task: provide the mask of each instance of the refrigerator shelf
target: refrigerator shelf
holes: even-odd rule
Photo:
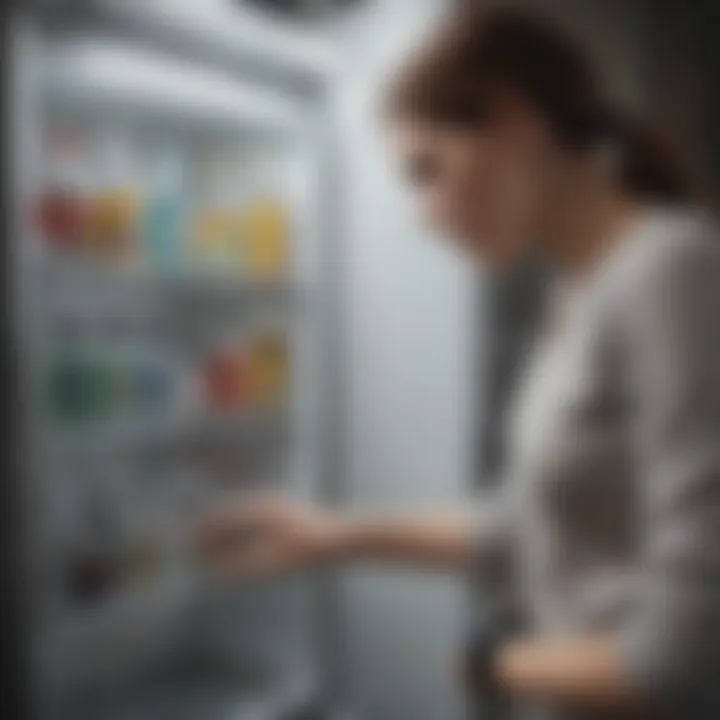
[[[319,694],[317,683],[301,672],[297,677],[279,678],[261,690],[244,689],[239,682],[223,685],[213,682],[205,684],[197,678],[184,683],[180,678],[174,683],[150,693],[130,693],[112,704],[106,701],[98,706],[74,709],[67,717],[73,720],[134,720],[150,718],[154,720],[286,720],[295,716],[302,708],[309,707],[317,698]]]
[[[172,452],[184,448],[210,445],[214,443],[223,444],[228,442],[237,443],[239,449],[246,445],[258,446],[269,443],[277,445],[286,438],[289,419],[283,407],[267,411],[246,411],[224,415],[201,414],[190,418],[175,418],[168,421],[127,423],[87,431],[80,427],[62,432],[53,432],[48,441],[53,450],[60,455],[86,452],[95,455],[117,452],[155,450]]]
[[[55,257],[46,260],[43,274],[47,290],[59,292],[67,291],[80,292],[84,290],[95,293],[99,287],[109,292],[115,290],[183,294],[220,294],[250,298],[283,296],[289,298],[294,290],[293,283],[289,278],[250,278],[224,271],[192,270],[162,272],[131,268],[114,267],[110,264],[79,257]]]

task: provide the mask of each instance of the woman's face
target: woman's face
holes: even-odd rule
[[[419,198],[424,218],[431,227],[449,237],[474,257],[491,266],[507,266],[519,261],[528,253],[540,230],[542,210],[551,180],[549,173],[551,165],[550,144],[541,124],[526,116],[506,119],[481,130],[463,130],[417,122],[399,122],[395,127],[402,167]]]

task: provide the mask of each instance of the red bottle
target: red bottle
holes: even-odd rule
[[[83,229],[86,211],[86,205],[83,199],[61,188],[48,189],[40,199],[37,212],[37,220],[43,236],[47,243],[59,249],[68,249],[78,247],[82,242]]]
[[[243,353],[235,351],[216,355],[209,360],[205,368],[205,384],[207,401],[211,409],[218,410],[225,410],[238,409],[246,405],[249,399],[249,371],[247,359]]]

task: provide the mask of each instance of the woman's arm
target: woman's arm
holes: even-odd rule
[[[278,497],[251,500],[225,507],[205,518],[200,531],[200,546],[205,559],[221,573],[229,576],[246,577],[293,570],[324,563],[364,560],[410,564],[438,568],[464,568],[470,565],[477,551],[475,523],[468,512],[420,512],[405,516],[386,513],[363,515],[303,506]]]
[[[510,642],[497,653],[492,675],[502,692],[517,698],[539,699],[560,705],[595,711],[601,715],[604,711],[611,717],[649,720],[653,717],[634,687],[628,681],[616,645],[612,639],[603,637],[589,637],[577,639],[529,639]]]
[[[397,562],[442,568],[461,568],[469,567],[477,551],[473,520],[468,513],[431,511],[402,516],[376,514],[375,516],[341,515],[336,516],[336,531],[334,547],[328,554],[342,560],[364,560]]]

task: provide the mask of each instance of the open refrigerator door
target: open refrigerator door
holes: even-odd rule
[[[124,38],[98,38],[90,31],[52,35],[30,22],[17,37],[17,164],[20,199],[16,249],[19,345],[25,413],[25,459],[31,517],[28,529],[35,707],[37,720],[232,720],[305,717],[322,690],[317,587],[308,579],[279,579],[252,585],[222,582],[209,576],[196,556],[193,540],[204,510],[257,490],[278,490],[311,498],[321,494],[326,451],[328,331],[324,312],[327,268],[320,210],[322,155],[317,106],[212,67],[138,47]]]

